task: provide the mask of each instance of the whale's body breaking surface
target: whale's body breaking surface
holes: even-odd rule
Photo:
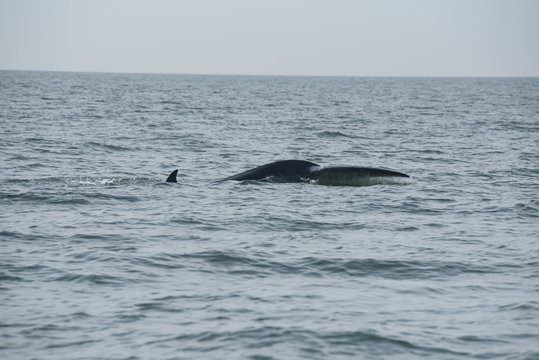
[[[299,160],[284,160],[263,165],[217,181],[219,182],[233,180],[241,181],[246,180],[268,180],[278,182],[298,182],[308,178],[314,168],[319,167],[319,165],[311,162]]]
[[[369,167],[347,166],[322,166],[308,161],[298,160],[284,160],[262,165],[257,167],[216,181],[218,183],[231,180],[242,181],[255,180],[273,182],[307,182],[325,185],[358,186],[381,184],[399,183],[399,179],[410,178],[406,174],[390,170]],[[169,182],[176,182],[177,169],[170,174],[166,181]]]
[[[322,166],[308,161],[298,160],[284,160],[263,165],[217,181],[219,182],[233,180],[239,181],[250,180],[259,180],[277,182],[309,182],[327,185],[349,185],[354,186],[388,183],[387,179],[404,178],[410,178],[406,174],[390,170],[369,167],[347,166]]]

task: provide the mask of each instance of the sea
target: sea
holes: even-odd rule
[[[539,78],[450,78],[242,76],[0,71],[0,359],[463,359],[539,359]],[[321,165],[350,165],[390,169],[410,175],[407,183],[372,183],[367,186],[331,186],[308,182],[240,181],[214,181],[276,160],[304,159]],[[178,169],[178,183],[164,182],[173,169]]]

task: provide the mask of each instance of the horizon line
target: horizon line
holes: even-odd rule
[[[539,75],[348,75],[312,74],[263,74],[241,73],[209,73],[185,72],[133,71],[105,71],[83,70],[59,70],[27,69],[4,68],[0,68],[0,71],[9,72],[40,72],[63,73],[103,74],[134,75],[166,75],[189,76],[241,76],[264,77],[302,77],[351,78],[539,78]]]

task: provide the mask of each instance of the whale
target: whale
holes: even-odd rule
[[[301,160],[282,160],[263,165],[216,181],[220,182],[233,180],[239,181],[253,180],[275,182],[306,182],[327,185],[348,185],[353,186],[370,185],[388,183],[396,183],[395,179],[411,178],[407,174],[387,169],[356,166],[322,166],[312,162]]]
[[[237,181],[254,181],[277,182],[305,182],[326,185],[362,186],[367,185],[399,183],[398,179],[411,178],[407,174],[387,169],[356,166],[322,166],[312,162],[301,160],[281,160],[253,168],[245,171],[213,182],[214,183],[219,183],[232,180]],[[178,171],[176,168],[167,178],[165,182],[176,183]]]

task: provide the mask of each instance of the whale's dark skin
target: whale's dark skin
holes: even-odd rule
[[[166,182],[177,183],[177,177],[178,169],[176,169],[170,174],[166,180]]]
[[[262,165],[257,167],[223,179],[217,180],[216,183],[232,180],[240,181],[251,180],[263,180],[275,182],[317,182],[321,184],[334,185],[344,185],[363,184],[361,180],[370,179],[395,177],[404,178],[410,178],[406,174],[390,170],[376,168],[352,166],[322,166],[308,161],[298,160],[284,160]],[[176,183],[178,170],[174,170],[168,177],[166,182]]]
[[[307,161],[299,160],[285,160],[271,163],[254,168],[232,176],[219,180],[217,182],[232,180],[242,181],[245,180],[260,180],[269,179],[276,182],[303,182],[310,181],[331,182],[333,178],[334,180],[345,177],[363,177],[367,178],[386,177],[397,177],[410,178],[406,174],[390,170],[376,168],[352,166],[331,166],[323,167],[317,164]]]
[[[257,167],[229,177],[217,181],[222,181],[235,180],[239,181],[248,180],[260,180],[270,178],[283,181],[284,182],[298,182],[308,177],[311,172],[311,168],[318,166],[317,164],[311,162],[299,160],[286,160],[284,161],[279,161],[263,165]]]

